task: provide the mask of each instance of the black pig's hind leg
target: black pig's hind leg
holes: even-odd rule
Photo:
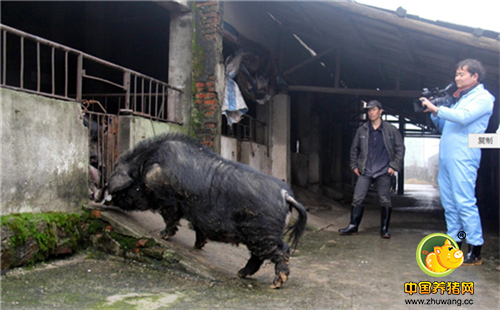
[[[275,274],[276,276],[273,283],[270,287],[272,289],[276,289],[281,287],[287,280],[290,272],[288,267],[289,263],[290,253],[290,249],[288,245],[283,241],[282,245],[277,247],[272,254],[271,258],[270,258],[273,263],[275,263]]]

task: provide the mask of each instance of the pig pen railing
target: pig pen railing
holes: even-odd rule
[[[98,58],[69,47],[32,35],[5,25],[0,24],[2,49],[1,53],[2,61],[0,77],[0,86],[65,100],[72,100],[80,102],[85,98],[103,101],[107,113],[118,114],[120,110],[124,109],[136,114],[157,120],[178,123],[175,113],[169,113],[169,109],[175,111],[175,105],[180,104],[183,91],[158,80]],[[91,94],[83,94],[84,89]]]
[[[247,115],[243,115],[241,120],[237,123],[231,125],[227,124],[226,118],[227,117],[223,116],[221,129],[221,135],[237,139],[239,141],[249,141],[254,142],[265,145],[268,145],[266,137],[268,136],[267,129],[267,124],[252,117]]]
[[[117,145],[118,143],[118,116],[101,113],[97,112],[89,111],[84,107],[83,123],[88,129],[89,161],[89,190],[94,190],[93,185],[98,189],[102,189],[113,171],[115,163],[118,157]],[[100,194],[96,192],[90,193],[90,200],[94,200]]]

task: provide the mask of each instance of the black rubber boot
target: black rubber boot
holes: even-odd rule
[[[483,246],[479,246],[469,245],[468,252],[465,257],[462,265],[470,265],[468,266],[475,265],[481,265],[483,261],[481,255],[481,247]]]
[[[363,214],[364,209],[364,205],[358,207],[352,206],[351,207],[351,219],[350,223],[347,227],[343,229],[339,229],[340,234],[344,235],[348,235],[355,234],[358,232],[358,227],[361,221]]]
[[[391,237],[388,231],[390,220],[392,209],[391,207],[382,207],[381,210],[381,237],[384,238],[388,239]]]

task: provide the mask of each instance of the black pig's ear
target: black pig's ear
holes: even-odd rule
[[[149,167],[149,168],[146,174],[145,179],[145,183],[147,187],[154,190],[159,189],[158,187],[162,185],[163,184],[168,184],[168,180],[166,180],[162,173],[162,170],[159,164],[156,163]]]
[[[113,194],[128,187],[129,186],[133,183],[133,180],[126,172],[122,171],[115,171],[112,175],[108,183],[108,193]]]

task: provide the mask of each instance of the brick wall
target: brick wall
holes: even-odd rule
[[[217,121],[216,113],[220,113],[218,96],[215,90],[215,76],[210,76],[206,82],[196,82],[195,106],[197,110],[202,112],[204,117],[203,127],[197,130],[196,134],[198,137],[202,137],[202,142],[206,145],[212,148],[214,147],[214,138],[217,133],[216,130],[218,126]]]
[[[223,81],[217,81],[216,75],[217,67],[222,61],[222,42],[221,19],[222,8],[218,1],[209,1],[205,2],[196,3],[196,25],[195,23],[196,40],[195,44],[201,48],[203,56],[201,65],[203,68],[201,74],[193,77],[196,86],[193,93],[194,107],[197,117],[194,133],[206,145],[218,152],[219,144],[217,142],[220,137],[219,123],[221,119],[221,104],[219,95],[216,90],[216,83],[223,83]]]
[[[205,40],[214,41],[215,43],[217,34],[220,34],[221,30],[220,25],[220,7],[217,1],[210,1],[208,2],[203,2],[196,5],[199,10],[198,11],[200,15],[200,20],[201,32]]]

